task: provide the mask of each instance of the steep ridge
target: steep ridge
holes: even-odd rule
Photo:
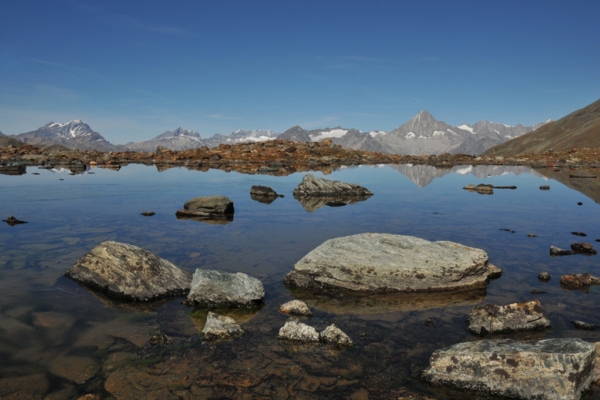
[[[597,101],[558,120],[547,124],[533,131],[487,150],[483,155],[498,156],[515,156],[525,154],[541,153],[549,150],[562,151],[586,147],[600,147],[600,100]]]

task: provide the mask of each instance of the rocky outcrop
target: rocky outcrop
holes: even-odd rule
[[[500,269],[488,263],[488,257],[485,251],[446,241],[432,242],[411,236],[371,233],[366,233],[345,237],[330,239],[310,252],[294,265],[294,270],[286,275],[284,282],[287,286],[317,290],[338,289],[368,292],[418,292],[459,291],[485,288],[489,278],[497,276],[501,273]]]
[[[374,195],[369,190],[361,186],[354,184],[350,184],[338,181],[329,180],[321,178],[317,178],[311,174],[306,174],[300,184],[294,189],[293,194],[295,198],[300,198],[309,196],[320,197],[332,197],[337,198],[360,197],[365,198]]]
[[[257,279],[240,272],[232,274],[227,272],[212,270],[197,269],[193,275],[191,285],[191,289],[186,300],[186,304],[212,308],[213,307],[252,307],[257,305],[264,299],[265,293],[262,283]]]
[[[499,306],[491,304],[487,304],[474,307],[469,316],[468,321],[468,329],[472,332],[478,334],[482,334],[533,330],[550,328],[550,321],[545,317],[542,306],[538,300],[532,300],[532,301],[520,303],[515,303],[503,306]]]
[[[312,316],[313,314],[305,303],[299,300],[292,300],[278,307],[278,311],[287,314],[293,315],[308,316]]]
[[[560,284],[563,288],[568,289],[586,289],[593,285],[600,285],[600,278],[592,276],[588,272],[583,274],[575,274],[565,275],[561,276]]]
[[[341,346],[345,346],[349,347],[354,345],[354,344],[350,337],[346,334],[334,324],[332,324],[326,328],[326,329],[319,333],[319,340],[324,343],[336,345]]]
[[[316,330],[312,327],[300,322],[300,321],[295,318],[290,318],[285,324],[279,331],[278,337],[283,339],[306,342],[319,342],[319,335]]]
[[[133,301],[146,301],[161,298],[183,296],[190,290],[191,274],[145,249],[132,245],[110,241],[106,241],[97,246],[81,258],[66,272],[66,276],[90,288],[104,292],[108,296],[114,298]]]
[[[480,194],[487,194],[491,195],[495,192],[493,192],[494,186],[490,184],[480,184],[476,185],[472,184],[466,185],[468,186],[463,187],[463,189],[471,192],[476,192]]]
[[[242,335],[246,332],[237,324],[233,318],[225,316],[221,316],[209,311],[208,313],[206,322],[202,331],[205,341],[221,340],[234,338]]]
[[[176,214],[179,217],[191,217],[203,219],[217,219],[231,217],[234,213],[234,206],[232,201],[228,197],[217,195],[215,196],[210,196],[193,198],[184,204],[184,208],[177,211]]]
[[[579,399],[582,392],[586,390],[592,381],[595,356],[595,345],[578,339],[549,339],[536,342],[505,340],[483,340],[457,344],[434,352],[431,357],[429,366],[422,375],[425,380],[437,385],[447,385],[488,395],[498,395],[513,398],[554,400]]]

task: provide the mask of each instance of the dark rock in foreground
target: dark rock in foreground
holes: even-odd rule
[[[246,332],[237,324],[233,318],[226,316],[221,316],[209,311],[207,317],[206,323],[202,331],[205,341],[231,339],[242,335]]]
[[[482,334],[523,331],[550,328],[550,321],[545,317],[542,306],[538,300],[532,300],[532,301],[520,303],[515,303],[503,306],[488,304],[474,307],[469,316],[468,321],[468,330],[477,334]]]
[[[302,258],[284,278],[284,283],[291,287],[323,291],[334,289],[368,292],[416,292],[461,291],[485,288],[489,278],[501,275],[500,269],[488,263],[488,257],[485,251],[446,241],[433,242],[410,236],[370,233],[366,233],[328,240]]]
[[[292,315],[311,316],[313,315],[308,306],[303,302],[299,300],[293,300],[279,306],[278,311],[283,313]]]
[[[145,211],[140,213],[142,214],[140,215],[147,216],[154,216],[155,214],[155,212],[151,211]]]
[[[179,217],[191,217],[211,219],[212,218],[218,218],[228,216],[232,216],[234,213],[234,206],[232,201],[228,197],[217,195],[215,196],[197,197],[186,202],[183,209],[178,210],[176,214]]]
[[[263,300],[265,296],[265,292],[262,283],[257,279],[240,272],[234,274],[222,271],[197,269],[194,274],[192,279],[191,288],[186,301],[186,305],[196,305],[204,307],[251,307],[255,306]]]
[[[361,186],[354,184],[350,184],[338,181],[324,179],[315,177],[311,174],[306,174],[301,183],[294,189],[293,194],[296,199],[308,196],[341,197],[369,197],[373,195],[369,190]]]
[[[423,379],[437,385],[447,385],[488,395],[497,395],[514,398],[554,400],[578,399],[592,382],[595,356],[595,345],[578,339],[549,339],[536,342],[505,340],[484,340],[457,344],[434,352],[430,359],[430,366],[423,372]]]
[[[568,289],[586,289],[593,285],[600,285],[600,278],[592,276],[588,272],[583,274],[577,274],[565,275],[561,276],[560,284],[563,288]]]
[[[191,277],[190,273],[159,257],[147,250],[128,244],[106,241],[97,246],[81,258],[66,272],[66,276],[80,283],[93,289],[98,290],[113,298],[132,301],[145,301],[167,297],[176,297],[185,295],[190,289]]]
[[[20,220],[11,215],[5,220],[3,220],[4,223],[5,221],[8,225],[13,226],[20,224],[24,224],[28,222],[21,220]]]

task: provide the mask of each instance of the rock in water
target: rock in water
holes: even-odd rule
[[[562,249],[555,246],[550,246],[550,255],[555,256],[567,255],[571,255],[575,253],[572,251]]]
[[[498,395],[513,398],[555,400],[579,399],[582,392],[588,388],[592,380],[595,356],[595,345],[578,339],[550,339],[539,341],[519,341],[503,339],[504,340],[483,340],[457,344],[434,352],[430,359],[430,366],[423,372],[423,379],[437,385],[448,385],[493,395]]]
[[[184,270],[146,250],[136,246],[112,241],[106,241],[97,246],[81,258],[66,272],[66,276],[88,287],[104,292],[110,297],[132,301],[146,301],[161,298],[183,296],[190,290],[191,274]]]
[[[296,318],[290,318],[285,324],[282,328],[280,328],[278,337],[284,339],[307,342],[319,342],[319,335],[314,328],[298,321]]]
[[[319,334],[319,338],[321,342],[343,346],[353,346],[354,344],[350,337],[347,335],[334,324],[329,326]]]
[[[221,316],[209,311],[207,316],[207,320],[202,332],[204,335],[204,340],[208,341],[230,339],[242,335],[246,332],[237,324],[233,318],[225,316]]]
[[[570,289],[586,289],[593,285],[600,285],[600,278],[592,276],[588,272],[583,274],[577,274],[565,275],[561,276],[560,284],[563,288]]]
[[[294,190],[292,195],[296,198],[300,198],[308,196],[350,197],[368,197],[374,195],[369,190],[361,186],[354,184],[350,184],[338,181],[329,180],[315,177],[311,174],[306,174],[301,182]]]
[[[313,315],[308,306],[303,302],[299,300],[292,300],[278,307],[278,309],[280,312],[292,315],[311,316]]]
[[[189,292],[186,304],[191,305],[197,305],[205,307],[251,307],[256,305],[264,299],[265,293],[263,286],[260,280],[239,272],[234,274],[220,271],[212,270],[197,269],[193,275],[190,292]]]
[[[481,334],[522,331],[550,328],[550,321],[545,317],[542,306],[538,300],[532,300],[532,301],[520,303],[515,303],[503,306],[499,306],[491,304],[487,304],[474,307],[469,316],[468,321],[468,328],[472,333]]]
[[[251,187],[250,194],[254,196],[275,197],[279,197],[279,194],[269,187],[267,186],[255,185]]]
[[[5,220],[2,221],[5,222],[10,226],[14,226],[18,224],[25,224],[28,222],[21,220],[20,220],[11,215]]]
[[[366,233],[328,240],[302,258],[286,276],[283,281],[288,286],[315,290],[342,289],[354,291],[379,292],[419,292],[456,291],[486,288],[488,278],[501,275],[500,269],[488,263],[487,253],[482,250],[447,241],[431,242],[416,237],[388,234]]]
[[[543,282],[547,282],[551,280],[551,275],[547,272],[542,272],[538,274],[538,279]]]
[[[597,254],[597,252],[590,243],[586,242],[582,242],[580,243],[575,243],[571,244],[571,248],[574,253],[589,255],[593,255]]]
[[[234,215],[234,206],[232,201],[228,197],[217,195],[215,196],[199,197],[191,199],[184,204],[184,208],[177,211],[176,215],[180,216],[212,218],[230,215]]]
[[[463,187],[463,189],[471,192],[476,192],[480,194],[487,194],[491,195],[495,192],[493,192],[494,186],[490,184],[480,184],[476,185],[472,184],[466,185],[468,186]]]

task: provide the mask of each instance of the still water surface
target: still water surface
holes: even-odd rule
[[[561,274],[590,272],[600,276],[597,256],[549,257],[550,244],[567,249],[572,242],[600,238],[600,209],[593,199],[526,167],[455,167],[452,171],[423,166],[356,167],[338,170],[324,177],[363,185],[375,194],[368,200],[343,207],[304,206],[291,196],[304,174],[281,177],[227,173],[216,169],[205,172],[175,168],[160,172],[153,167],[132,164],[117,171],[96,168],[82,174],[30,168],[24,176],[0,176],[0,216],[13,215],[29,223],[15,226],[0,224],[0,397],[69,399],[90,392],[105,398],[394,398],[413,391],[434,398],[452,398],[458,394],[425,386],[418,379],[434,349],[479,338],[468,333],[464,322],[472,307],[483,302],[502,304],[539,298],[552,324],[551,330],[503,337],[534,339],[575,336],[590,341],[600,341],[600,333],[576,330],[569,321],[576,319],[600,325],[599,290],[593,286],[589,292],[562,290],[558,282]],[[504,270],[503,276],[491,282],[486,294],[468,297],[424,296],[409,299],[348,297],[337,301],[288,291],[281,281],[299,259],[327,239],[365,232],[380,232],[417,236],[431,241],[448,240],[487,250],[491,262]],[[235,341],[216,344],[203,343],[199,335],[207,310],[192,310],[177,300],[142,308],[112,303],[63,277],[64,272],[95,245],[107,240],[129,243],[149,250],[189,271],[202,268],[244,272],[263,281],[267,294],[263,308],[233,315],[249,334]],[[304,321],[320,330],[334,322],[355,340],[356,346],[345,351],[321,345],[295,345],[279,341],[275,336],[288,317],[277,312],[277,306],[297,296],[308,303],[316,315]],[[234,221],[224,225],[176,219],[175,212],[190,198],[216,194],[228,196],[235,204]],[[266,185],[286,196],[268,204],[253,201],[248,193],[252,185]],[[517,185],[517,190],[497,190],[490,196],[463,191],[463,185],[483,182],[501,186]],[[165,347],[148,345],[150,336],[162,332],[175,339],[175,345]],[[539,272],[548,271],[553,279],[546,284],[536,280]],[[573,230],[588,233],[585,239],[570,234]],[[141,211],[156,211],[154,217],[142,217]],[[544,290],[548,294],[530,295],[530,289]],[[550,191],[540,191],[539,185],[551,185]]]

